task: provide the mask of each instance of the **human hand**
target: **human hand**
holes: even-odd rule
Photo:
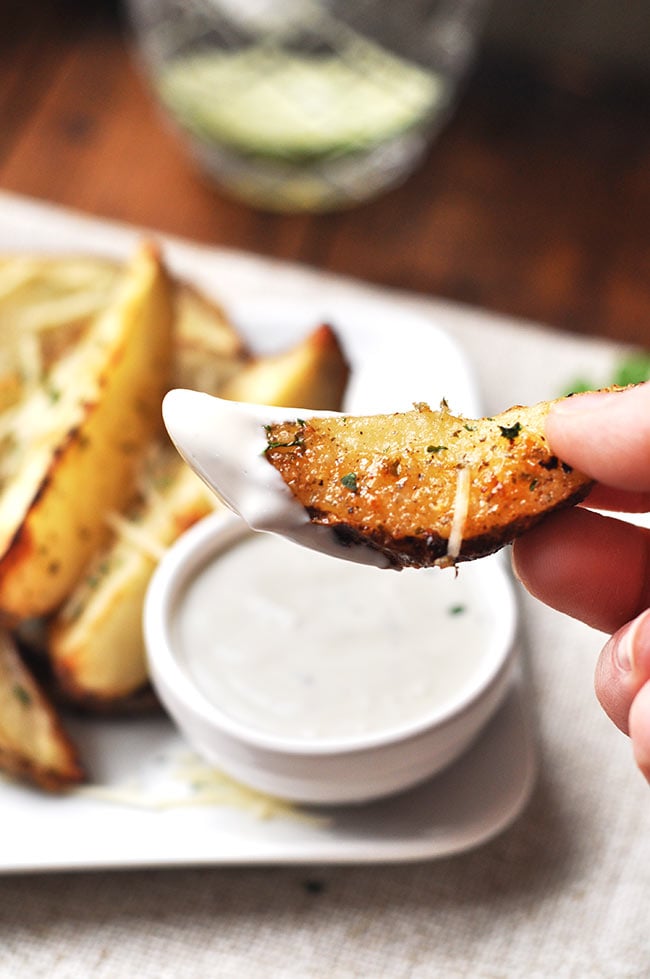
[[[556,513],[514,543],[513,562],[516,574],[529,592],[546,604],[611,634],[600,655],[594,676],[598,700],[614,723],[631,737],[636,763],[650,782],[650,530],[579,507]],[[634,513],[650,511],[650,382],[619,392],[598,392],[578,395],[560,402],[549,413],[545,430],[553,452],[564,461],[598,481],[584,505],[604,510]]]

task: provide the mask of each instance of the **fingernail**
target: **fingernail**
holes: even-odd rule
[[[633,652],[631,646],[631,640],[632,626],[629,626],[618,639],[609,640],[613,643],[613,659],[619,671],[625,673],[632,672]]]
[[[626,672],[634,670],[642,658],[646,659],[650,653],[650,610],[647,610],[631,622],[614,647],[614,657],[620,670]]]
[[[617,396],[617,392],[596,391],[581,393],[569,396],[554,403],[551,409],[552,413],[564,415],[568,414],[587,413],[607,405],[611,405],[612,398]]]

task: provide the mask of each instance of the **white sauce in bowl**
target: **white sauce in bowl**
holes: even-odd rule
[[[511,598],[504,573],[496,574],[491,559],[464,566],[459,574],[436,569],[392,572],[346,562],[296,546],[276,536],[254,534],[210,557],[187,583],[176,600],[171,634],[177,657],[205,697],[230,718],[268,735],[304,742],[366,737],[427,722],[435,713],[445,714],[484,689],[503,662],[504,645],[513,638],[504,634],[501,601]]]

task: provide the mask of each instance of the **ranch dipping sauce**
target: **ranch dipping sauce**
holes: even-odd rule
[[[481,589],[485,569],[466,564],[460,574],[432,569],[396,573],[342,561],[295,545],[271,534],[252,534],[227,547],[202,566],[177,598],[173,627],[177,657],[207,699],[229,717],[266,734],[302,742],[362,738],[417,724],[433,713],[449,709],[469,691],[483,687],[493,665],[499,611]]]

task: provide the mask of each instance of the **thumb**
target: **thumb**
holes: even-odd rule
[[[646,779],[650,782],[650,681],[646,681],[634,699],[631,708],[629,718],[629,727],[636,763]]]
[[[629,733],[629,714],[634,699],[646,681],[650,680],[650,610],[647,610],[613,634],[604,646],[598,661],[595,674],[595,690],[601,705],[612,721],[625,733]]]
[[[645,492],[650,490],[650,382],[619,391],[595,392],[575,395],[555,403],[550,410],[546,422],[546,434],[553,452],[565,462],[601,483],[620,489]]]

